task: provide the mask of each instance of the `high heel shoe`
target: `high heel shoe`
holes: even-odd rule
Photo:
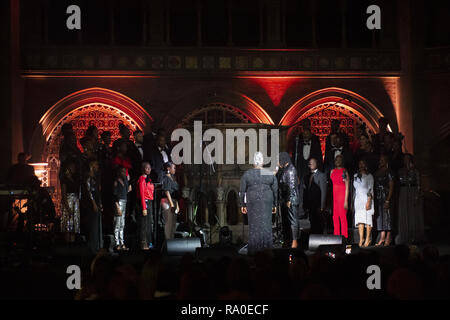
[[[385,247],[390,246],[392,242],[390,239],[388,240],[386,240],[384,244]]]
[[[375,246],[377,247],[382,246],[385,242],[385,240],[380,241],[382,240],[380,240]]]
[[[369,240],[366,240],[363,246],[364,247],[369,247],[372,243],[372,239],[367,239]]]

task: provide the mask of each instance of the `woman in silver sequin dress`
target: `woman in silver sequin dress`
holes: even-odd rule
[[[278,193],[278,184],[273,172],[263,168],[263,157],[260,152],[256,152],[254,158],[254,168],[247,170],[241,178],[240,187],[240,192],[241,212],[248,215],[248,225],[249,229],[248,242],[248,254],[251,255],[259,251],[272,248],[273,243],[272,236],[272,214],[276,213]]]
[[[65,233],[65,240],[68,242],[74,242],[76,234],[80,234],[80,181],[79,177],[80,175],[77,171],[77,166],[74,161],[70,161],[61,169],[60,178],[62,197],[61,232]]]

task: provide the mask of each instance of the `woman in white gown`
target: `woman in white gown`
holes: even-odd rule
[[[374,178],[368,171],[365,160],[360,160],[358,164],[359,170],[354,176],[353,184],[355,189],[354,207],[355,215],[355,226],[358,226],[359,232],[359,247],[366,247],[370,246],[372,240],[371,238],[371,234],[373,223],[374,206],[373,199],[373,194]],[[366,234],[365,241],[363,244],[364,238],[364,229],[366,229]]]

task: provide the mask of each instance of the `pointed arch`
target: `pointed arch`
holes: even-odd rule
[[[317,106],[325,103],[336,102],[346,107],[356,113],[367,124],[370,129],[375,131],[378,126],[378,119],[383,116],[379,109],[367,99],[356,93],[346,89],[334,87],[321,89],[311,93],[300,99],[291,106],[280,121],[280,125],[288,126],[297,122],[300,116]]]
[[[147,124],[152,122],[153,120],[147,111],[134,100],[125,95],[115,91],[103,88],[94,87],[75,92],[63,98],[53,105],[42,117],[39,122],[42,127],[42,133],[47,141],[53,132],[65,117],[70,116],[71,112],[83,107],[94,103],[108,106],[116,110],[132,121],[136,122],[136,125],[142,130]]]

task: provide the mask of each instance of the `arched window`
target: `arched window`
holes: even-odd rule
[[[249,116],[244,113],[238,109],[234,107],[223,104],[211,104],[196,110],[185,117],[181,122],[181,126],[186,126],[193,125],[194,121],[202,121],[203,125],[212,124],[239,123],[251,123]]]

